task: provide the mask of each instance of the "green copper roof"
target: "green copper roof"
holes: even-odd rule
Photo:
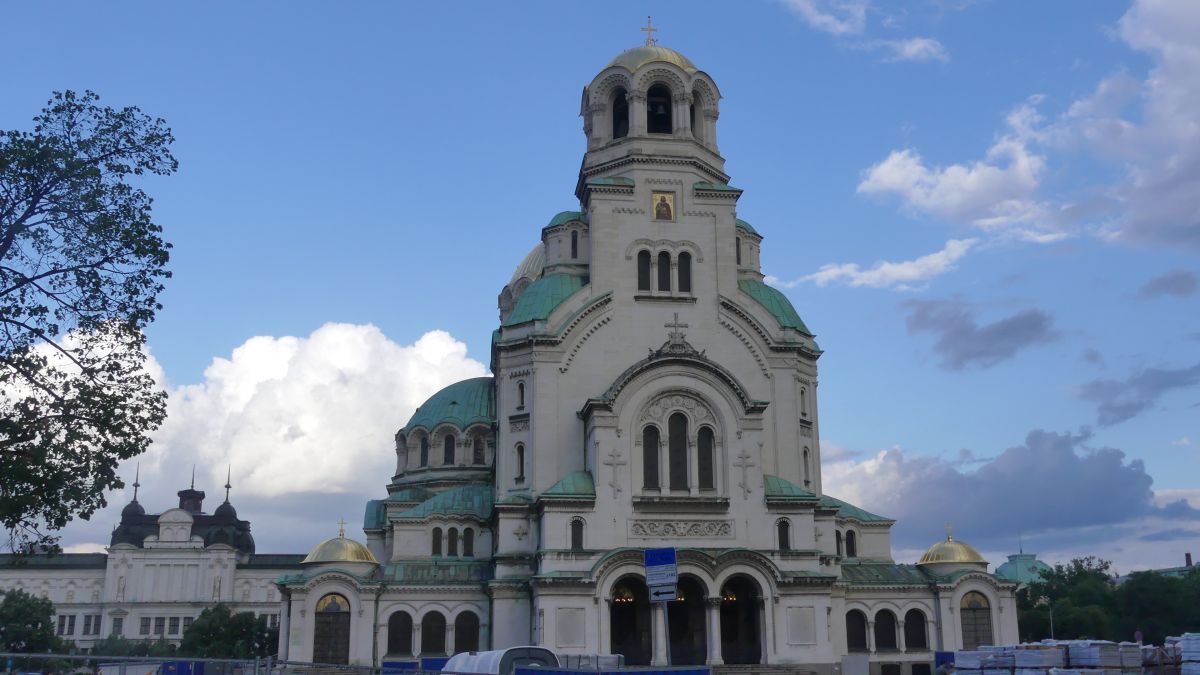
[[[849,503],[839,500],[828,495],[822,495],[820,498],[820,505],[827,508],[837,508],[839,517],[849,519],[854,519],[864,523],[869,522],[894,522],[894,520],[889,518],[871,513]]]
[[[1008,555],[1008,561],[996,567],[995,576],[1011,581],[1025,584],[1042,580],[1042,572],[1052,570],[1051,566],[1037,559],[1035,554],[1028,554],[1020,553]]]
[[[783,293],[759,280],[753,279],[741,279],[738,283],[740,289],[769,311],[783,328],[791,328],[810,336],[812,334],[802,320],[791,303]]]
[[[392,502],[404,502],[408,501],[423,502],[434,496],[434,492],[424,488],[414,486],[401,489],[389,495],[385,501]]]
[[[369,500],[366,505],[364,514],[363,529],[382,529],[386,521],[386,508],[384,500]]]
[[[493,379],[489,377],[478,377],[454,383],[436,393],[417,408],[404,429],[406,436],[416,427],[423,427],[428,430],[434,429],[437,425],[448,422],[463,430],[473,423],[493,423],[495,417]]]
[[[764,474],[764,493],[767,501],[780,500],[794,500],[799,499],[817,501],[816,495],[797,486],[784,479],[777,476]]]
[[[743,192],[740,188],[733,187],[725,183],[714,183],[706,181],[700,181],[693,184],[693,188],[696,190],[734,192]]]
[[[481,520],[488,520],[492,513],[494,498],[493,488],[489,485],[472,484],[444,491],[419,505],[400,513],[398,518],[425,518],[435,516],[454,516],[458,515],[473,516]]]
[[[486,581],[491,577],[490,563],[470,560],[409,561],[386,564],[381,571],[384,580],[412,584],[475,583]]]
[[[562,211],[555,215],[546,227],[552,227],[574,221],[587,222],[586,216],[583,212],[577,211]]]
[[[843,580],[855,585],[921,584],[927,584],[940,580],[939,576],[915,565],[884,563],[845,563],[841,564],[841,576]]]
[[[567,475],[542,494],[543,497],[585,497],[594,498],[596,494],[593,476],[588,471],[577,471]]]
[[[761,236],[748,222],[739,218],[735,220],[735,227],[757,236]]]
[[[584,278],[567,274],[549,274],[535,281],[523,291],[515,307],[503,325],[506,327],[518,325],[529,321],[544,320],[564,301],[584,286]]]

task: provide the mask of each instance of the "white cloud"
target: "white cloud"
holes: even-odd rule
[[[853,287],[888,288],[907,290],[918,287],[933,278],[953,269],[956,262],[960,259],[977,243],[978,239],[948,240],[942,250],[907,261],[879,261],[868,269],[863,269],[856,263],[832,263],[824,265],[816,272],[791,282],[781,282],[777,279],[769,278],[768,282],[787,287],[793,287],[806,281],[821,286],[832,284],[841,284]]]
[[[899,40],[884,40],[867,43],[867,49],[882,49],[888,52],[888,56],[883,60],[891,62],[910,61],[910,62],[949,61],[949,55],[943,44],[936,39],[925,37],[915,37]]]
[[[83,542],[62,547],[64,553],[104,553],[108,545],[93,542]]]
[[[783,0],[784,4],[814,29],[836,35],[859,34],[864,30],[867,4],[864,0]]]
[[[1174,446],[1178,446],[1183,447],[1190,446],[1192,442],[1189,436],[1184,436],[1169,442]]]

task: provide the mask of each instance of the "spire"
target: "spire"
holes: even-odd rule
[[[658,42],[653,36],[654,32],[657,32],[659,29],[653,27],[651,21],[651,17],[647,16],[647,25],[639,30],[646,33],[646,39],[645,46],[649,47],[654,45]]]
[[[191,480],[190,489],[194,490],[195,488],[195,464],[193,464],[191,475]]]
[[[135,480],[133,484],[134,490],[132,501],[136,503],[138,495],[138,490],[140,487],[140,463],[138,463],[135,472]]]
[[[945,527],[947,534],[947,541],[953,541],[952,524],[946,522]]]
[[[225,499],[225,503],[229,503],[229,499],[231,486],[231,465],[227,465],[227,480],[224,486],[226,491]]]
[[[1019,530],[1018,534],[1019,548],[1019,553],[1023,555],[1023,547],[1022,534]]]

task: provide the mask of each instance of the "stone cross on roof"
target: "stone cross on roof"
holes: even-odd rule
[[[659,29],[653,27],[651,21],[651,17],[647,16],[647,25],[639,30],[646,33],[646,41],[645,46],[654,46],[658,41],[653,37],[653,33],[658,31]]]

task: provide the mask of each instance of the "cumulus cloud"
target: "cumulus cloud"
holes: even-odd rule
[[[823,489],[831,494],[898,521],[892,533],[896,551],[919,551],[940,537],[949,518],[957,535],[981,549],[1014,551],[1017,533],[1024,533],[1027,541],[1052,541],[1070,544],[1075,554],[1095,551],[1094,545],[1114,539],[1114,525],[1128,526],[1128,536],[1149,534],[1148,530],[1137,531],[1141,523],[1152,521],[1177,529],[1181,519],[1196,521],[1200,513],[1180,498],[1161,506],[1143,464],[1115,448],[1089,446],[1089,436],[1036,430],[1029,432],[1022,443],[978,464],[910,453],[898,448],[881,451],[862,461],[852,457],[839,461],[824,461]]]
[[[994,322],[981,325],[970,307],[960,301],[946,300],[923,300],[904,303],[911,310],[906,320],[909,334],[930,333],[938,337],[932,348],[940,356],[942,367],[949,370],[960,370],[970,366],[987,368],[1014,357],[1022,349],[1055,340],[1058,336],[1050,314],[1036,309],[1025,310]]]
[[[1082,398],[1097,404],[1097,422],[1102,426],[1111,426],[1135,417],[1156,405],[1162,396],[1173,390],[1190,388],[1200,384],[1200,364],[1191,367],[1175,368],[1144,368],[1133,373],[1124,379],[1097,379],[1079,387],[1078,395]]]
[[[884,60],[888,62],[923,62],[936,61],[945,62],[949,61],[949,54],[942,43],[935,38],[923,37],[914,37],[905,39],[891,40],[876,40],[863,43],[862,48],[869,50],[882,50],[886,55]]]
[[[973,239],[947,241],[946,245],[939,251],[907,261],[879,261],[867,269],[863,269],[856,263],[831,263],[824,265],[816,272],[790,282],[781,282],[777,279],[768,279],[769,283],[778,283],[785,287],[793,287],[805,282],[810,282],[820,286],[840,283],[851,287],[890,288],[901,290],[909,290],[920,287],[933,278],[954,269],[955,263],[965,255],[979,240]]]
[[[1151,298],[1170,295],[1181,297],[1194,295],[1199,284],[1195,273],[1185,270],[1173,270],[1153,278],[1139,289],[1139,296],[1143,298]]]
[[[136,460],[141,466],[140,501],[154,513],[175,506],[174,492],[187,486],[192,465],[196,466],[196,487],[207,491],[206,511],[221,501],[226,465],[232,465],[232,502],[251,523],[260,550],[302,552],[335,531],[334,523],[340,516],[353,523],[360,517],[366,499],[382,493],[395,468],[393,434],[428,396],[454,381],[487,374],[483,364],[467,356],[466,345],[443,331],[431,331],[409,346],[392,342],[376,326],[327,323],[306,337],[252,337],[226,357],[214,359],[200,383],[169,386],[168,419],[155,434],[151,450]],[[72,526],[64,534],[64,545],[105,542],[131,492],[130,488],[109,497],[110,506],[87,523]],[[122,468],[128,484],[133,482],[132,461]]]
[[[866,13],[867,3],[863,0],[783,0],[786,6],[812,28],[834,35],[860,34],[866,25]]]

